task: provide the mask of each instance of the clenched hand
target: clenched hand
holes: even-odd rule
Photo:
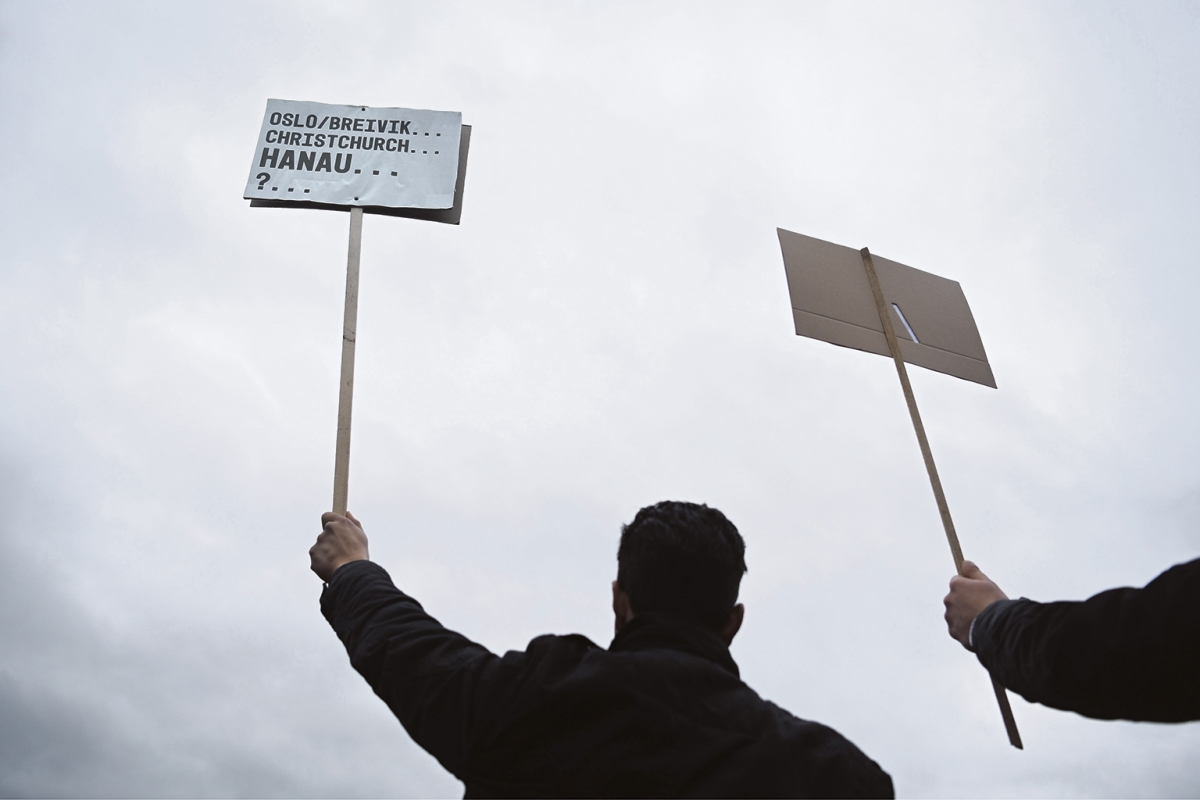
[[[950,593],[943,599],[946,609],[945,616],[950,635],[970,650],[969,634],[972,623],[977,615],[993,602],[1007,598],[1006,594],[971,561],[964,561],[962,567],[962,575],[957,575],[950,580]]]
[[[321,517],[323,528],[315,543],[310,549],[311,568],[323,581],[328,581],[336,570],[350,561],[369,560],[368,540],[362,526],[349,512],[345,516],[331,512],[325,512]]]

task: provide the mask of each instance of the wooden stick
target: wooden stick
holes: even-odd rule
[[[334,479],[333,512],[344,515],[347,510],[350,444],[357,314],[360,254],[363,211],[361,207],[351,208],[346,282],[339,400]]]
[[[889,350],[893,358],[933,491],[957,572],[961,575],[964,558],[941,483],[900,350],[893,323],[884,298],[869,249],[864,247],[860,252],[868,277]],[[1010,743],[1016,748],[1024,749],[1004,687],[993,678],[992,682]]]

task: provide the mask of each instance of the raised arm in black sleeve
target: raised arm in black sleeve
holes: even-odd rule
[[[1200,559],[1172,567],[1141,589],[1125,588],[1108,590],[1082,602],[1039,603],[1026,599],[997,601],[986,608],[975,620],[971,638],[979,660],[1002,684],[1030,701],[1100,719],[1176,722],[1200,719]]]
[[[485,701],[480,692],[502,659],[458,633],[448,630],[425,612],[419,603],[396,588],[386,570],[370,561],[354,561],[336,570],[321,597],[321,610],[346,647],[353,667],[363,676],[378,696],[383,699],[415,741],[438,759],[447,770],[461,778],[470,749],[473,730]],[[510,654],[505,658],[520,658],[522,654]]]

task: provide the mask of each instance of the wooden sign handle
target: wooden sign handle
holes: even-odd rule
[[[890,352],[893,358],[933,491],[957,572],[961,575],[964,558],[922,421],[917,406],[915,398],[900,351],[891,316],[888,310],[869,249],[864,247],[860,252]],[[992,682],[1010,743],[1016,748],[1024,749],[1005,689],[993,677]]]
[[[361,207],[353,207],[351,211],[348,252],[342,348],[334,478],[333,512],[344,515],[347,510],[349,463],[358,296],[363,211]]]

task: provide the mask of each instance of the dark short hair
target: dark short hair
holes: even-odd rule
[[[623,526],[618,552],[618,586],[628,594],[634,614],[669,613],[687,617],[716,630],[723,628],[736,602],[740,581],[747,569],[744,561],[745,543],[735,526],[719,510],[700,504],[676,501],[664,501],[641,509],[631,523]]]

